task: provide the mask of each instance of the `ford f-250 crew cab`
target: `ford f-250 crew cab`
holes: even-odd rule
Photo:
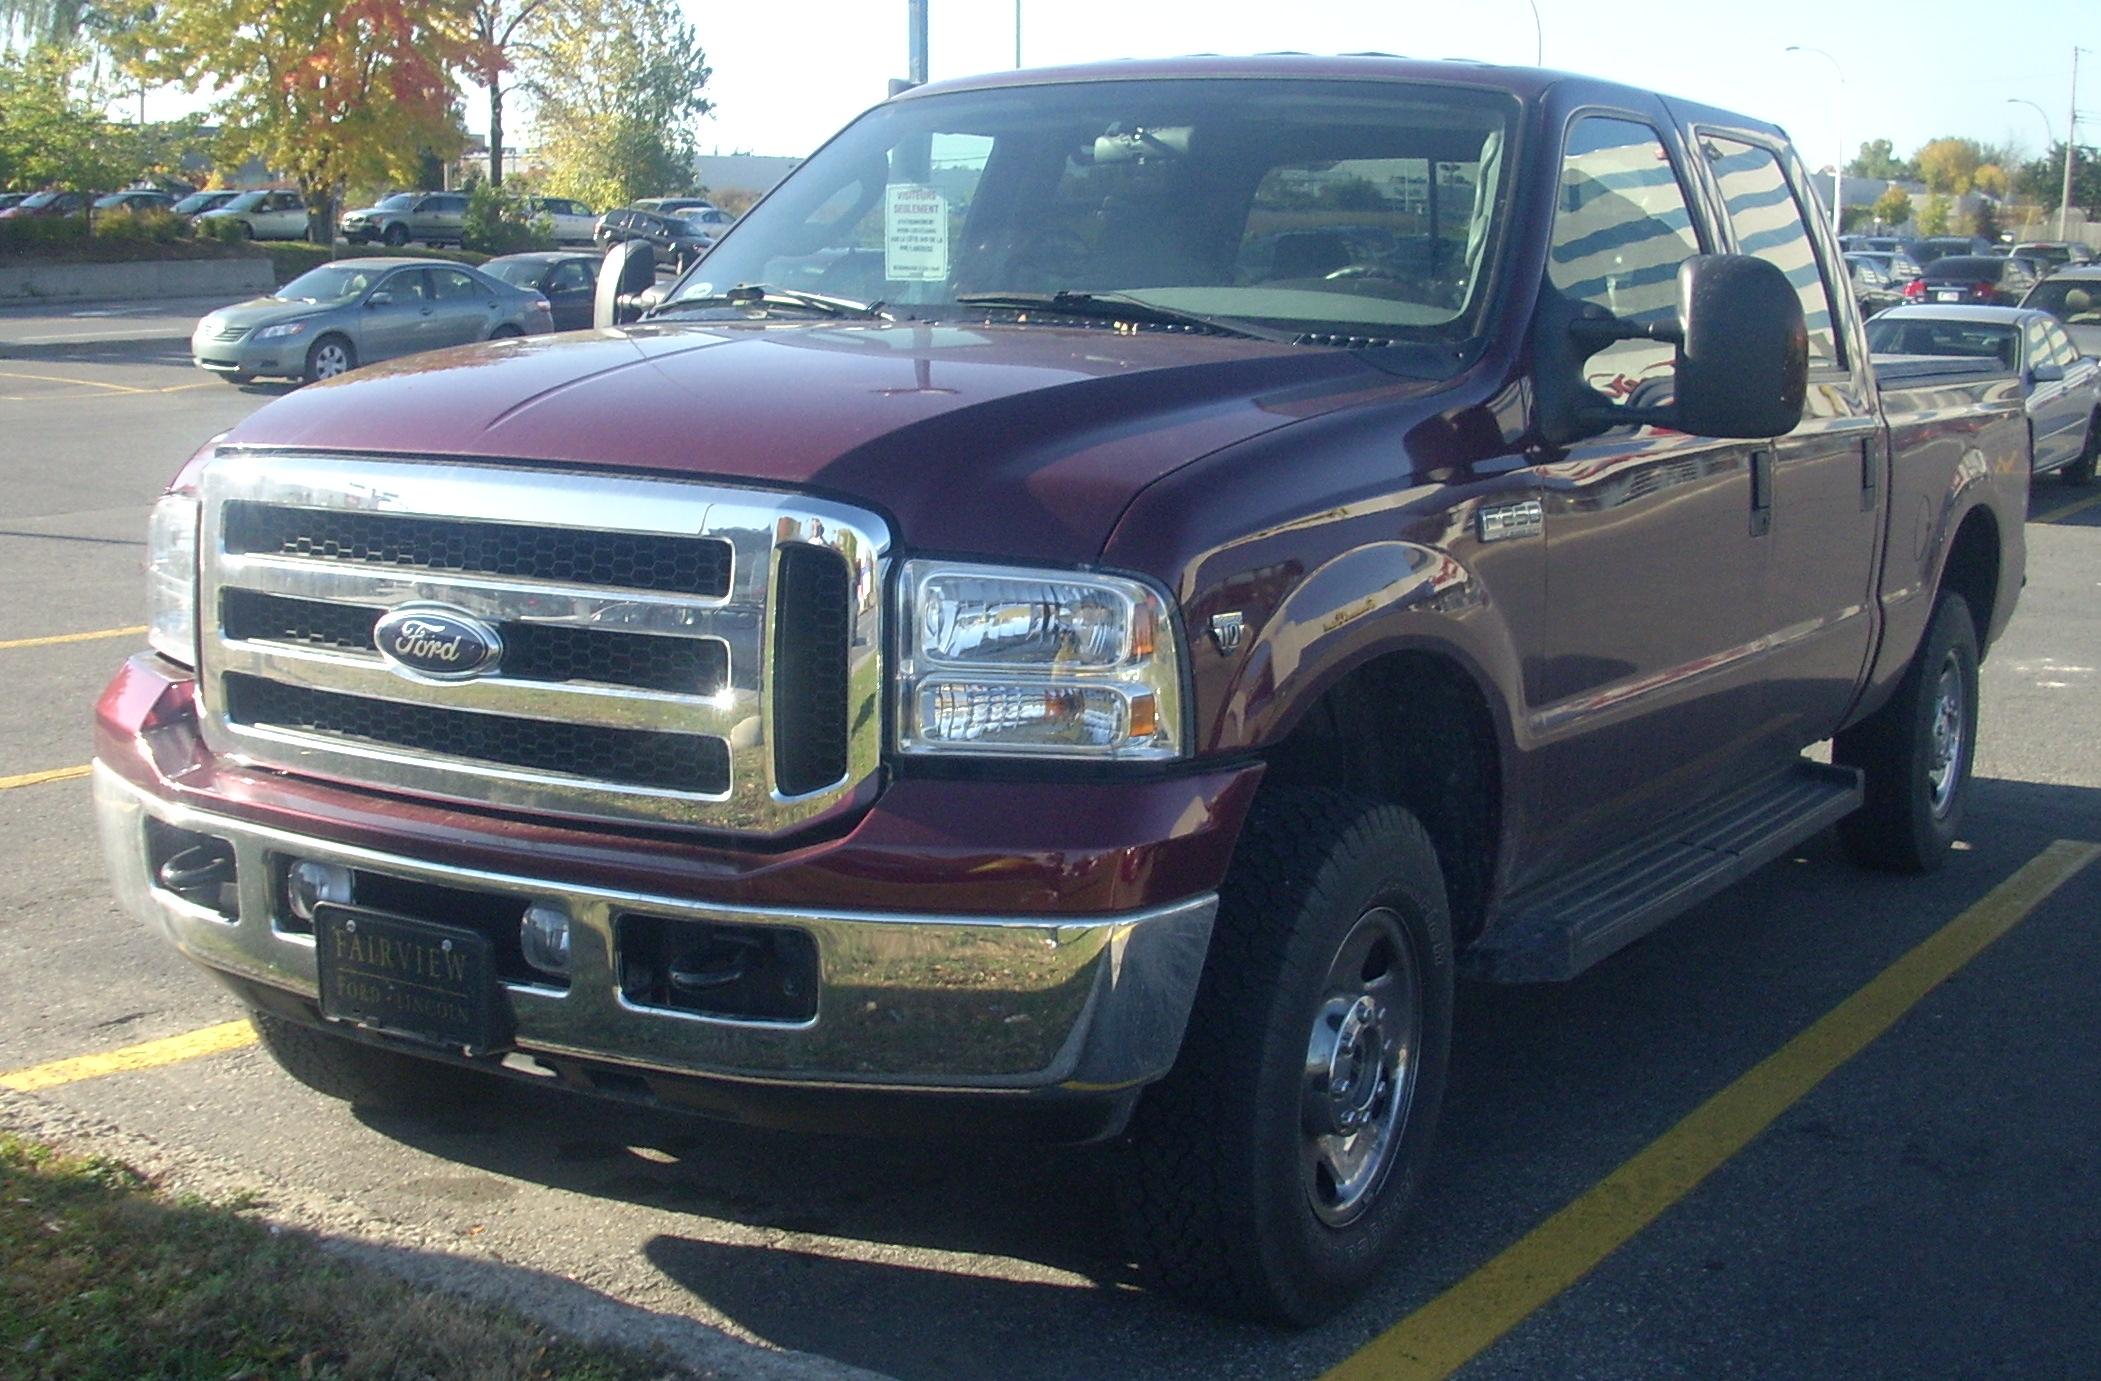
[[[646,247],[610,256],[596,329],[397,360],[275,401],[197,454],[151,518],[151,651],[127,662],[99,704],[95,793],[110,869],[126,904],[241,996],[270,1052],[298,1079],[346,1097],[460,1096],[498,1074],[765,1123],[1116,1139],[1133,1252],[1161,1285],[1208,1305],[1304,1322],[1336,1306],[1379,1265],[1428,1160],[1447,1069],[1454,978],[1565,979],[1827,825],[1866,864],[1931,869],[1961,824],[1978,710],[1977,662],[2015,607],[2028,468],[2019,402],[1987,379],[1879,389],[1841,260],[1790,145],[1774,127],[1675,99],[1551,73],[1371,57],[1129,62],[921,87],[873,109],[808,159],[671,288],[654,293]]]

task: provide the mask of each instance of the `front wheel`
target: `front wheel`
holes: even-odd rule
[[[406,245],[409,239],[409,233],[405,225],[397,223],[386,227],[381,236],[383,243],[390,248],[400,248]]]
[[[1969,606],[1963,596],[1949,591],[1939,597],[1923,644],[1891,700],[1867,719],[1839,734],[1834,742],[1833,762],[1864,770],[1865,804],[1837,826],[1841,844],[1856,864],[1884,871],[1923,873],[1942,867],[1961,826],[1966,806],[1978,723],[1978,634]]]
[[[316,382],[334,378],[354,368],[356,361],[354,349],[342,336],[327,335],[316,341],[308,352],[303,377],[308,382]]]
[[[1171,1073],[1143,1096],[1129,1135],[1130,1167],[1118,1185],[1133,1254],[1155,1285],[1205,1308],[1298,1325],[1313,1323],[1346,1303],[1385,1260],[1401,1233],[1434,1137],[1450,1045],[1453,980],[1452,943],[1445,890],[1436,855],[1417,821],[1393,805],[1330,791],[1278,790],[1256,804],[1231,870],[1181,1055]]]

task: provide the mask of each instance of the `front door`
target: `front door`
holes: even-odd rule
[[[1754,506],[1753,468],[1766,465],[1767,449],[1630,424],[1545,455],[1533,468],[1543,502],[1548,578],[1549,641],[1530,678],[1530,724],[1548,764],[1547,813],[1563,856],[1594,854],[1641,832],[1774,757],[1757,650],[1765,629],[1761,590],[1772,551]],[[1573,121],[1566,136],[1548,270],[1551,289],[1636,323],[1674,321],[1678,265],[1710,244],[1712,232],[1692,210],[1682,152],[1654,116],[1587,114]],[[1672,397],[1675,353],[1669,344],[1637,339],[1593,354],[1586,375],[1600,402],[1648,407]]]
[[[406,355],[428,347],[427,324],[433,308],[425,269],[413,268],[389,272],[368,298],[362,315],[360,358],[366,362]]]
[[[1694,135],[1735,252],[1766,259],[1797,287],[1808,330],[1809,384],[1802,421],[1773,445],[1772,553],[1765,584],[1768,698],[1776,730],[1786,736],[1790,753],[1830,735],[1839,725],[1859,690],[1875,634],[1875,575],[1883,527],[1887,439],[1861,363],[1863,334],[1828,286],[1844,272],[1838,258],[1821,241],[1817,204],[1786,148],[1761,134],[1703,128]]]

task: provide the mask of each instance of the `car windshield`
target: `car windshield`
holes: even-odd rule
[[[269,193],[265,191],[253,191],[239,195],[227,203],[222,209],[230,211],[246,211],[254,209],[259,206]]]
[[[2071,259],[2071,251],[2066,246],[2043,244],[2027,244],[2014,247],[2013,253],[2022,257],[2054,265],[2063,265]]]
[[[2101,324],[2101,280],[2053,278],[2039,283],[2023,300],[2023,306],[2048,312],[2062,323],[2088,325]]]
[[[176,203],[172,209],[177,212],[187,214],[196,212],[206,208],[223,199],[223,194],[206,192],[193,194]]]
[[[1891,320],[1887,314],[1866,324],[1871,353],[1922,356],[1942,356],[1992,359],[2009,368],[2014,365],[2018,344],[2018,331],[2011,325],[1937,319]]]
[[[25,209],[40,209],[56,201],[63,193],[46,191],[32,194],[19,204]]]
[[[324,265],[301,275],[277,290],[272,296],[282,300],[327,303],[346,301],[361,295],[372,286],[375,276],[373,270],[335,265]]]
[[[1966,281],[1997,281],[2005,271],[2008,260],[1982,256],[1963,256],[1936,259],[1927,266],[1925,272],[1927,277],[1943,279],[1960,279]]]
[[[128,193],[118,193],[104,196],[97,199],[94,203],[95,209],[106,209],[125,205],[134,194]]]
[[[885,303],[897,315],[951,319],[987,313],[958,299],[976,295],[1114,294],[1159,309],[1310,333],[1359,335],[1461,348],[1479,337],[1509,189],[1506,153],[1516,109],[1509,96],[1467,88],[1393,83],[1110,80],[906,98],[875,108],[817,153],[735,225],[670,300],[695,302],[748,283]]]
[[[514,286],[530,287],[538,276],[548,267],[545,263],[527,260],[510,261],[494,260],[481,265],[484,272]]]
[[[379,200],[375,205],[375,209],[382,210],[405,210],[410,208],[416,199],[416,195],[411,193],[400,193],[387,196]]]

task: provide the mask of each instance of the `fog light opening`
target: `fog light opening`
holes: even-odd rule
[[[346,866],[309,860],[298,860],[291,864],[286,873],[286,903],[293,916],[311,926],[315,919],[316,908],[323,903],[350,905],[354,899],[354,876]]]
[[[537,901],[527,906],[521,922],[520,938],[523,957],[531,967],[552,977],[567,979],[570,973],[571,955],[571,920],[565,909],[556,903]]]

